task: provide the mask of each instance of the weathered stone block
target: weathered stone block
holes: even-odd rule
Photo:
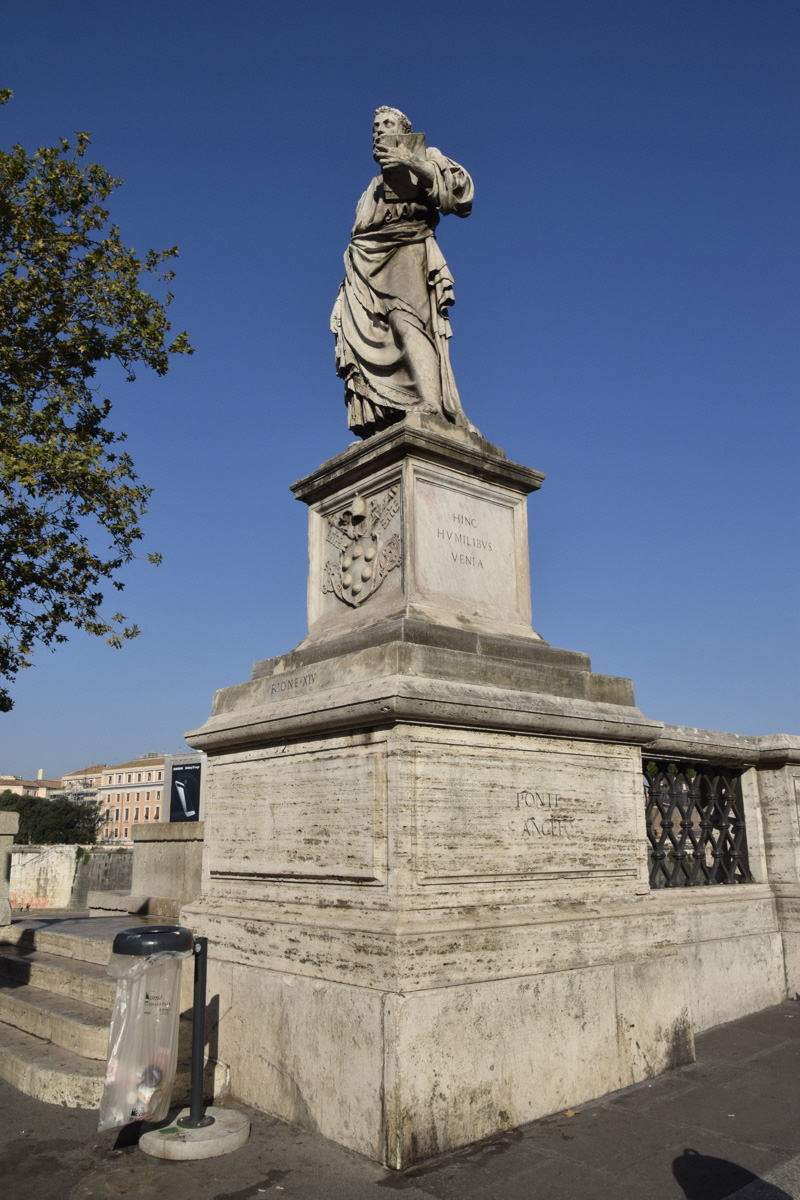
[[[275,972],[213,961],[209,965],[209,996],[219,996],[220,1027],[209,1031],[215,1056],[230,1064],[236,1097],[304,1128],[312,1129],[373,1159],[382,1158],[383,1104],[383,997],[376,991],[295,974]]]
[[[397,1168],[486,1136],[479,1130],[509,1128],[583,1100],[620,1084],[616,1042],[613,969],[598,968],[467,985],[388,998],[387,1015],[394,1052],[387,1075],[386,1163]]]
[[[694,1033],[692,1023],[690,984],[685,960],[673,954],[655,959],[619,963],[614,969],[615,999],[621,1082],[621,1086],[627,1086],[670,1069],[694,1061]]]
[[[202,859],[204,840],[204,823],[200,821],[169,823],[137,824],[132,827],[132,836],[134,844],[131,889],[133,895],[174,900],[179,906],[198,897],[201,891]]]
[[[691,988],[693,1023],[697,1032],[780,1002],[786,995],[782,940],[779,932],[726,936],[726,930],[717,926],[715,938],[685,946],[684,953]]]
[[[0,811],[0,926],[7,925],[11,922],[11,909],[9,901],[9,894],[11,867],[11,851],[14,837],[19,827],[19,814],[11,811]]]

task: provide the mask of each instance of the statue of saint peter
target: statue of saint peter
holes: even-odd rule
[[[332,312],[331,327],[336,339],[336,373],[344,379],[349,428],[364,438],[393,424],[411,412],[439,413],[455,424],[473,430],[462,409],[449,360],[448,343],[451,332],[447,309],[454,303],[453,281],[434,235],[441,214],[470,215],[474,187],[466,170],[434,148],[426,148],[424,134],[414,134],[409,119],[397,109],[382,107],[376,111],[372,129],[373,155],[381,170],[360,198],[350,242],[344,257],[345,275]]]

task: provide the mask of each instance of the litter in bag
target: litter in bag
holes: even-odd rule
[[[173,951],[142,957],[112,953],[106,972],[117,981],[115,999],[110,1028],[105,1084],[100,1106],[98,1130],[119,1127],[142,1120],[157,1122],[168,1116],[177,1063],[180,994],[181,958],[192,957],[192,950],[179,953]]]

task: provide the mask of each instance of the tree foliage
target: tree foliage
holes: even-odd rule
[[[91,138],[78,132],[74,146],[66,140],[30,155],[19,145],[0,153],[0,679],[13,680],[20,669],[29,665],[36,644],[51,645],[66,641],[69,626],[104,638],[115,647],[139,632],[121,613],[105,614],[103,586],[123,587],[118,570],[133,558],[150,489],[140,484],[130,456],[117,448],[126,436],[107,427],[112,402],[99,394],[94,378],[100,363],[118,363],[130,382],[141,364],[164,376],[173,354],[193,353],[185,332],[172,339],[166,313],[173,295],[157,300],[140,284],[143,276],[168,285],[174,273],[163,265],[177,256],[177,247],[140,256],[125,246],[103,203],[120,184],[103,166],[83,161]],[[13,706],[7,688],[0,688],[0,712]],[[0,90],[0,106],[12,93]]]
[[[98,801],[76,802],[63,796],[50,800],[40,797],[14,794],[9,788],[0,793],[0,810],[19,812],[19,830],[14,839],[17,844],[45,845],[52,844],[94,844],[101,820],[100,807]]]

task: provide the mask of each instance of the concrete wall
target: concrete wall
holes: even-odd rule
[[[71,907],[79,909],[87,908],[88,891],[125,891],[130,889],[133,867],[133,851],[127,848],[108,849],[99,847],[93,847],[79,857],[72,890]]]
[[[132,856],[131,850],[108,850],[98,847],[85,847],[73,845],[54,845],[50,846],[17,846],[12,850],[9,890],[9,900],[12,908],[22,910],[85,908],[88,889],[106,890],[130,887]]]
[[[47,908],[66,909],[70,904],[78,854],[81,848],[73,845],[39,847],[33,846],[17,847],[13,850],[10,881],[9,898],[12,908],[26,910]]]

